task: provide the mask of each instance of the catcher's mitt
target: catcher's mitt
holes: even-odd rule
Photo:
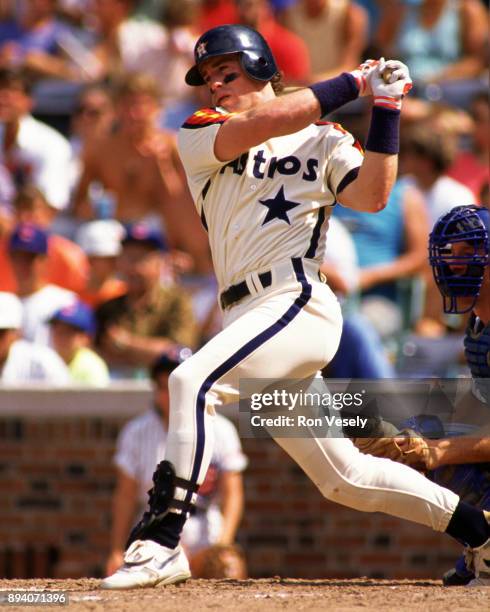
[[[241,548],[238,545],[232,544],[230,545],[214,545],[199,551],[190,559],[191,571],[194,578],[219,578],[242,579],[247,578],[247,567],[245,557]]]
[[[431,460],[429,447],[425,439],[421,437],[416,431],[409,429],[405,429],[397,433],[397,437],[365,438],[352,438],[352,441],[361,452],[378,457],[387,458],[407,465],[413,468],[423,472],[431,469]]]

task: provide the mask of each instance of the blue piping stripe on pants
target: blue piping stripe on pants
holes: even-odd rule
[[[197,481],[201,467],[204,450],[205,438],[204,415],[206,394],[217,381],[254,351],[287,326],[301,311],[311,298],[312,287],[308,282],[305,275],[301,258],[292,258],[292,264],[297,280],[301,283],[302,291],[291,307],[274,323],[265,330],[248,342],[211,373],[201,386],[197,396],[196,407],[197,442],[193,468],[190,480],[193,484]],[[185,502],[190,502],[193,493],[189,491],[186,496]]]

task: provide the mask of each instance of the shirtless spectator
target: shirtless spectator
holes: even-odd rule
[[[48,236],[42,228],[31,224],[19,224],[9,239],[9,254],[18,288],[17,293],[23,305],[23,313],[22,334],[24,338],[30,341],[46,345],[50,344],[50,333],[48,321],[56,310],[74,302],[77,296],[70,291],[48,283],[46,279],[47,254],[48,250]]]
[[[294,32],[306,43],[311,61],[313,80],[322,80],[335,76],[344,71],[351,70],[362,62],[361,55],[367,43],[367,28],[368,24],[367,15],[364,9],[350,0],[299,0],[287,9],[287,25]]]
[[[139,368],[146,367],[161,353],[173,347],[176,343],[194,347],[196,340],[196,331],[190,298],[179,286],[162,284],[168,262],[165,252],[166,248],[161,233],[157,230],[141,223],[137,223],[128,227],[126,236],[123,240],[123,251],[119,259],[120,272],[127,285],[126,293],[103,304],[96,311],[97,325],[96,346],[108,364],[113,376],[135,376]]]
[[[104,302],[122,295],[126,292],[126,283],[116,275],[117,258],[121,252],[121,241],[124,234],[124,229],[120,223],[114,220],[96,220],[82,225],[76,235],[76,240],[88,258],[89,264],[89,272],[86,285],[82,290],[78,292],[81,300],[88,305],[95,308]]]
[[[113,126],[114,120],[114,111],[111,93],[109,88],[100,84],[92,84],[83,89],[78,98],[76,107],[72,116],[70,127],[70,143],[72,152],[71,185],[76,186],[80,177],[81,171],[80,156],[84,147],[92,140],[105,136]]]
[[[96,181],[113,193],[116,199],[115,218],[124,223],[132,223],[142,220],[159,229],[164,226],[170,248],[185,251],[193,257],[196,270],[201,272],[209,270],[210,258],[205,234],[189,194],[177,152],[174,136],[169,132],[157,129],[155,123],[160,111],[160,92],[155,82],[150,76],[132,73],[119,82],[115,90],[115,98],[117,129],[106,136],[91,142],[85,150],[83,157],[83,171],[75,196],[75,213],[78,218],[87,220],[95,217],[88,198],[89,185]]]
[[[52,207],[62,211],[67,206],[69,197],[69,181],[70,147],[66,139],[57,131],[36,119],[30,114],[33,104],[30,92],[31,83],[25,72],[14,69],[0,69],[0,121],[4,128],[3,141],[1,145],[1,155],[4,164],[9,171],[17,189],[28,184],[33,184],[41,190]]]
[[[45,270],[47,282],[75,292],[81,291],[87,283],[88,269],[88,261],[83,251],[78,245],[62,236],[50,232],[48,239],[48,250]],[[14,201],[13,212],[13,224],[24,223],[31,223],[48,232],[58,212],[58,211],[50,205],[40,190],[31,186],[26,186],[19,191]],[[18,287],[8,252],[9,234],[0,239],[0,290],[16,292]]]

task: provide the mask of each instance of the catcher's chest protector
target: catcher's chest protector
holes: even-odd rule
[[[472,314],[466,333],[464,341],[465,356],[473,378],[490,378],[490,323],[485,326]]]

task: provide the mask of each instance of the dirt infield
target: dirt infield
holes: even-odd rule
[[[245,612],[287,610],[303,611],[332,610],[362,610],[366,612],[384,610],[421,610],[425,612],[440,611],[484,610],[490,608],[490,588],[441,587],[436,581],[408,580],[376,580],[364,578],[347,580],[311,580],[271,578],[267,579],[237,581],[221,580],[192,580],[181,585],[154,589],[111,592],[98,590],[98,579],[44,580],[0,580],[0,591],[13,590],[31,593],[41,590],[65,590],[70,598],[68,606],[6,606],[5,610],[43,610],[68,609],[72,612],[89,611],[139,612],[143,609],[164,612],[179,612],[209,610],[220,610]]]

